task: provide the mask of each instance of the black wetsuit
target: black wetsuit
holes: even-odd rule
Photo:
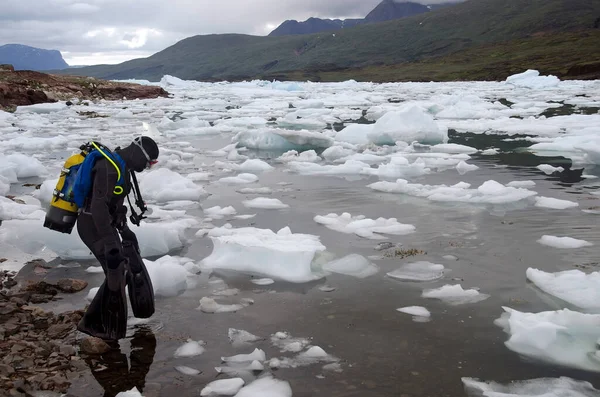
[[[140,149],[132,144],[125,148],[116,150],[126,164],[125,170],[120,170],[125,182],[122,193],[117,195],[113,193],[119,177],[116,168],[104,158],[98,159],[92,171],[93,182],[91,191],[77,220],[77,228],[79,236],[97,259],[102,267],[106,278],[77,327],[82,332],[105,339],[118,339],[125,336],[127,316],[127,307],[124,288],[127,279],[131,279],[132,273],[129,264],[132,260],[137,261],[138,266],[144,267],[139,252],[137,238],[127,225],[127,209],[124,205],[124,201],[131,188],[130,181],[130,171],[141,172],[146,168],[148,161]],[[141,301],[146,306],[139,311],[148,316],[154,311],[152,286],[145,268],[143,275],[146,279],[147,292]],[[124,251],[121,238],[131,246],[135,246],[135,259],[128,255],[129,262],[125,261]],[[130,286],[130,293],[141,291],[139,284]],[[109,300],[109,295],[113,295]]]
[[[118,178],[116,168],[105,159],[98,159],[92,171],[93,184],[91,192],[77,220],[77,230],[80,237],[99,262],[103,269],[106,277],[109,264],[105,254],[111,249],[120,251],[118,257],[122,257],[123,250],[118,230],[116,226],[118,222],[124,222],[126,211],[124,200],[130,189],[129,178],[129,170],[122,171],[126,181],[123,192],[119,195],[113,194]],[[98,291],[87,310],[78,328],[83,332],[105,338],[105,329],[102,319],[104,284]],[[125,275],[123,272],[122,280],[116,280],[124,283]]]

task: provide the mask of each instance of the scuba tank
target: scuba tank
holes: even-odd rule
[[[105,157],[117,170],[119,176],[119,180],[113,194],[123,194],[123,179],[121,175],[121,170],[115,161],[121,162],[114,158],[114,154],[100,143],[90,142],[80,147],[80,152],[71,156],[66,160],[62,169],[56,186],[53,192],[53,196],[46,214],[43,226],[52,230],[64,233],[70,234],[76,222],[79,212],[79,208],[83,205],[83,201],[88,192],[87,190],[91,187],[91,170],[96,159],[100,157]],[[87,175],[81,175],[81,171],[87,173]],[[85,159],[90,159],[87,163]]]

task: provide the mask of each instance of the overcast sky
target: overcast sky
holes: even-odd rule
[[[41,48],[60,50],[69,65],[85,65],[105,63],[118,63],[130,59],[149,56],[187,37],[200,34],[223,33],[240,33],[256,35],[266,35],[286,19],[304,20],[311,16],[325,18],[362,18],[381,1],[379,0],[79,0],[0,0],[0,45],[12,43],[28,45]],[[425,4],[443,3],[449,0],[412,0]]]

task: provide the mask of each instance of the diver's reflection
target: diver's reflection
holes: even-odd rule
[[[116,343],[112,350],[100,356],[88,356],[85,360],[97,382],[102,386],[105,392],[103,397],[115,397],[118,393],[128,391],[136,387],[141,394],[144,390],[146,377],[154,358],[156,347],[156,339],[153,332],[148,329],[137,329],[131,340],[130,367],[129,367],[127,358]]]

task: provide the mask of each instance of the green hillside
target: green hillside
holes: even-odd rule
[[[348,76],[353,76],[347,69],[367,71],[392,65],[426,61],[435,58],[457,56],[463,52],[526,39],[532,45],[554,46],[551,40],[536,40],[553,34],[586,30],[594,31],[600,17],[600,0],[472,0],[450,7],[408,18],[370,25],[364,25],[341,31],[300,36],[264,37],[234,34],[193,36],[147,58],[133,60],[117,65],[96,66],[67,71],[68,73],[87,75],[110,79],[141,78],[155,81],[168,74],[182,78],[208,81],[215,80],[231,80],[275,76],[289,76],[309,71],[324,76],[331,72],[345,69]],[[565,57],[555,57],[556,68],[568,68],[567,59],[575,58],[565,53]],[[520,54],[505,51],[501,56],[503,62],[510,62]],[[598,61],[598,51],[593,51],[583,62]],[[562,51],[579,51],[577,40],[574,45],[562,47]],[[590,40],[582,35],[581,40]],[[473,59],[480,63],[485,60]]]

